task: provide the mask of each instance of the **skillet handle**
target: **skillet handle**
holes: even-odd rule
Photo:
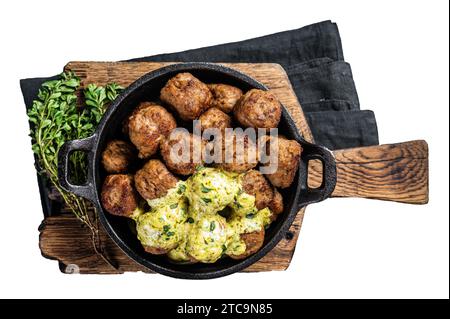
[[[337,176],[337,185],[331,197],[358,197],[384,200],[415,204],[427,204],[429,189],[428,182],[428,144],[422,140],[401,143],[339,150],[333,151],[336,158]],[[308,181],[317,185],[320,180],[320,168],[315,165],[310,171]]]
[[[301,206],[313,203],[319,202],[331,196],[336,184],[336,170],[335,159],[331,151],[324,147],[309,143],[302,144],[302,152],[300,165],[304,166],[299,168],[302,187],[301,202]],[[321,183],[312,188],[308,186],[308,170],[310,161],[320,161],[322,165],[321,178]]]
[[[58,156],[58,180],[60,185],[63,189],[72,193],[78,196],[83,197],[91,201],[95,202],[95,186],[93,182],[93,173],[92,168],[93,152],[92,150],[96,136],[94,135],[84,139],[68,141],[60,148]],[[72,152],[75,151],[83,151],[87,152],[88,167],[88,171],[85,184],[81,185],[75,185],[70,182],[69,177],[69,159]]]

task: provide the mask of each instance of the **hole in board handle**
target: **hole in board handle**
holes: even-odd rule
[[[316,189],[320,187],[322,185],[323,173],[323,162],[317,159],[312,159],[308,161],[308,173],[307,184],[308,188],[312,189]]]

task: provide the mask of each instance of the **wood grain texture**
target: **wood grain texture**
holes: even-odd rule
[[[78,272],[89,274],[115,274],[130,271],[149,271],[128,258],[107,235],[102,228],[100,235],[106,255],[119,266],[117,270],[105,263],[93,250],[89,231],[81,225],[77,219],[70,215],[48,217],[43,221],[40,230],[40,248],[43,256],[59,261],[61,271],[68,273]],[[238,70],[252,77],[268,86],[290,113],[297,125],[306,140],[313,141],[312,135],[293,89],[283,68],[277,64],[256,64],[240,63],[236,64],[222,63],[225,65]],[[69,62],[64,69],[75,72],[82,79],[82,86],[92,83],[103,85],[110,82],[116,82],[121,85],[127,86],[146,73],[172,63],[82,62]],[[259,261],[247,268],[243,272],[256,272],[261,271],[284,270],[288,268],[293,255],[304,215],[305,209],[301,209],[298,213],[294,222],[283,240],[270,252]]]
[[[336,159],[337,177],[337,183],[332,197],[360,197],[416,204],[427,204],[429,191],[428,182],[428,144],[424,141],[418,140],[408,142],[350,149],[337,150],[333,152]],[[311,162],[309,172],[309,185],[316,187],[321,183],[321,166]]]
[[[49,217],[44,220],[39,228],[40,232],[39,245],[42,255],[47,258],[54,259],[59,261],[60,270],[65,273],[100,274],[118,274],[133,271],[140,271],[148,273],[152,273],[151,271],[131,260],[109,237],[101,226],[100,229],[100,237],[103,249],[107,257],[117,265],[117,269],[113,268],[103,261],[95,252],[92,245],[90,231],[71,215],[66,215]],[[244,272],[253,272],[281,270],[287,269],[295,249],[295,245],[299,234],[304,213],[304,209],[302,209],[297,216],[295,221],[286,235],[273,250],[256,263],[245,269]]]

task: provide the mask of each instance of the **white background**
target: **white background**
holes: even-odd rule
[[[441,1],[298,1],[141,1],[0,1],[1,65],[1,150],[0,297],[100,297],[189,298],[200,297],[346,298],[449,297],[449,139],[449,90],[448,1]],[[430,148],[430,204],[417,206],[361,199],[333,199],[308,207],[297,248],[290,268],[284,272],[233,275],[222,279],[197,282],[136,273],[112,276],[100,275],[65,275],[60,273],[56,262],[42,258],[38,246],[38,228],[42,217],[25,112],[19,85],[19,78],[53,75],[60,72],[67,62],[73,60],[116,60],[187,49],[245,39],[299,27],[327,19],[338,22],[346,60],[351,63],[362,107],[374,110],[377,118],[381,144],[418,139],[426,139]]]

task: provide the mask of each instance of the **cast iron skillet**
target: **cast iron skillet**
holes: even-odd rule
[[[234,260],[230,258],[224,258],[212,264],[199,263],[190,265],[173,263],[164,256],[152,255],[145,252],[129,225],[130,219],[114,216],[105,212],[99,198],[103,180],[106,175],[101,166],[101,154],[107,141],[120,135],[122,122],[140,102],[157,100],[161,89],[170,78],[181,72],[189,72],[206,83],[226,83],[240,88],[245,92],[253,88],[268,90],[264,85],[244,74],[232,69],[217,64],[201,63],[180,63],[161,68],[145,75],[134,82],[111,104],[94,134],[88,138],[70,141],[64,144],[59,153],[58,166],[59,182],[64,189],[93,202],[96,206],[101,223],[109,235],[128,256],[140,264],[156,272],[173,277],[188,279],[206,279],[224,276],[241,270],[256,262],[270,251],[285,235],[293,221],[299,209],[309,204],[321,201],[330,196],[336,184],[336,170],[334,157],[330,151],[324,147],[309,143],[302,138],[287,110],[283,107],[281,119],[279,126],[279,133],[296,140],[302,145],[303,151],[301,157],[300,166],[293,183],[288,189],[281,190],[285,204],[285,210],[271,226],[267,229],[264,243],[261,249],[256,253],[243,260]],[[83,185],[73,185],[68,178],[69,155],[75,151],[83,151],[87,153],[89,164],[87,182]],[[323,172],[322,185],[316,189],[309,189],[307,185],[307,174],[308,160],[317,159],[323,163]]]

